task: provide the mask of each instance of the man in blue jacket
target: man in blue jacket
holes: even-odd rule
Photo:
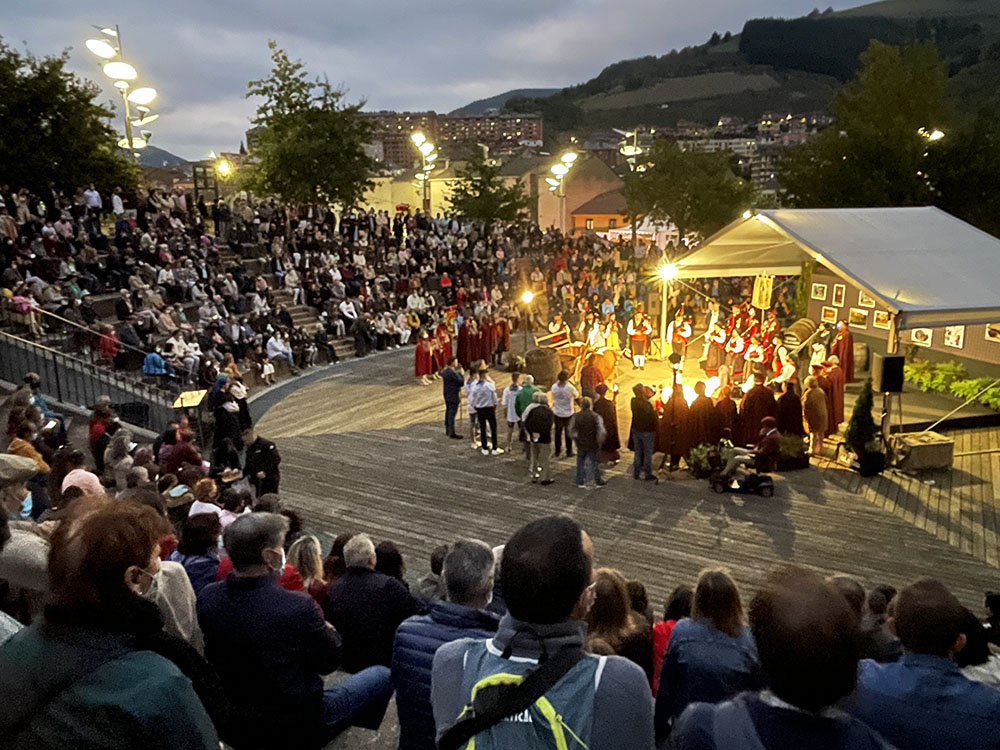
[[[401,624],[396,632],[391,666],[400,726],[399,750],[435,750],[435,726],[431,702],[431,676],[434,654],[441,645],[462,638],[487,639],[497,631],[499,619],[485,610],[492,597],[495,565],[493,551],[484,542],[473,540],[460,540],[452,545],[444,560],[443,574],[447,593],[447,601],[434,601],[428,614],[410,617]]]
[[[454,439],[462,439],[455,431],[455,419],[460,403],[461,395],[465,382],[461,372],[461,367],[457,357],[452,357],[447,366],[441,372],[442,379],[443,395],[446,409],[445,414],[445,426],[447,437]]]
[[[968,680],[952,658],[965,647],[966,637],[962,632],[964,609],[955,596],[939,581],[923,579],[901,590],[895,601],[895,615],[887,621],[902,643],[904,655],[901,661],[889,665],[863,660],[859,673],[859,686],[854,700],[848,708],[854,715],[878,731],[892,744],[910,750],[947,748],[951,750],[983,750],[1000,748],[1000,692],[986,685]]]
[[[341,637],[325,620],[315,601],[303,592],[288,591],[278,584],[278,576],[285,567],[284,539],[289,525],[286,517],[264,512],[242,515],[226,528],[223,541],[235,569],[225,580],[205,587],[197,600],[198,617],[205,639],[205,656],[216,669],[233,708],[234,746],[241,748],[319,748],[350,725],[378,729],[392,693],[389,671],[385,666],[371,667],[324,691],[322,676],[338,669],[342,656]]]

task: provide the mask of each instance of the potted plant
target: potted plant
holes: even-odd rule
[[[871,377],[865,383],[855,405],[844,436],[844,442],[855,455],[857,469],[862,476],[876,476],[885,469],[885,456],[878,428],[872,416],[874,398]]]
[[[688,463],[693,475],[697,478],[703,479],[709,477],[713,472],[712,458],[715,453],[716,462],[718,463],[717,447],[707,443],[703,443],[690,450],[688,457]]]
[[[781,436],[779,447],[779,454],[775,468],[780,472],[804,469],[809,468],[810,464],[806,443],[802,437],[790,434]]]

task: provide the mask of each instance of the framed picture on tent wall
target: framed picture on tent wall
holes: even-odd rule
[[[944,333],[944,345],[948,347],[959,349],[964,348],[965,326],[950,326],[945,328]]]
[[[863,290],[859,290],[858,305],[862,307],[874,308],[876,304],[875,298]]]
[[[821,321],[826,324],[836,324],[838,319],[838,312],[836,308],[828,306],[823,306],[821,312]]]
[[[842,284],[835,284],[833,287],[833,294],[831,304],[837,307],[843,307],[845,303],[846,286]]]
[[[985,336],[986,340],[991,341],[996,343],[1000,343],[1000,323],[991,323],[986,325]]]
[[[915,328],[910,331],[911,343],[918,346],[927,347],[931,347],[933,342],[933,329],[925,328]]]
[[[828,286],[824,283],[818,283],[814,282],[811,286],[811,297],[813,300],[826,301],[828,292]]]
[[[852,307],[849,311],[848,322],[851,327],[860,328],[868,328],[868,321],[870,310]]]
[[[889,330],[891,326],[891,320],[889,311],[874,310],[873,315],[872,324],[873,328],[885,330]]]

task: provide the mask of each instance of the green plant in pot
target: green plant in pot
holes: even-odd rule
[[[808,468],[810,464],[806,441],[801,436],[786,434],[781,437],[779,445],[779,455],[777,461],[777,469],[781,472]]]
[[[875,476],[885,469],[885,455],[880,438],[879,430],[872,416],[874,398],[871,377],[865,383],[855,405],[844,436],[844,441],[856,456],[859,464],[859,472],[864,476]]]

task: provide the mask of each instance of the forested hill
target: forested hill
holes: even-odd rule
[[[739,36],[713,34],[709,42],[656,56],[625,60],[609,65],[597,77],[544,98],[513,98],[504,105],[513,112],[541,111],[546,120],[546,133],[557,138],[559,132],[593,130],[622,125],[674,125],[680,118],[709,123],[722,114],[736,115],[751,121],[766,110],[803,112],[828,109],[839,85],[857,72],[859,55],[873,38],[893,45],[919,40],[934,40],[948,64],[955,95],[968,108],[991,107],[1000,113],[1000,93],[995,81],[1000,80],[1000,3],[996,0],[886,0],[841,12],[817,11],[798,19],[759,18],[747,21]]]

